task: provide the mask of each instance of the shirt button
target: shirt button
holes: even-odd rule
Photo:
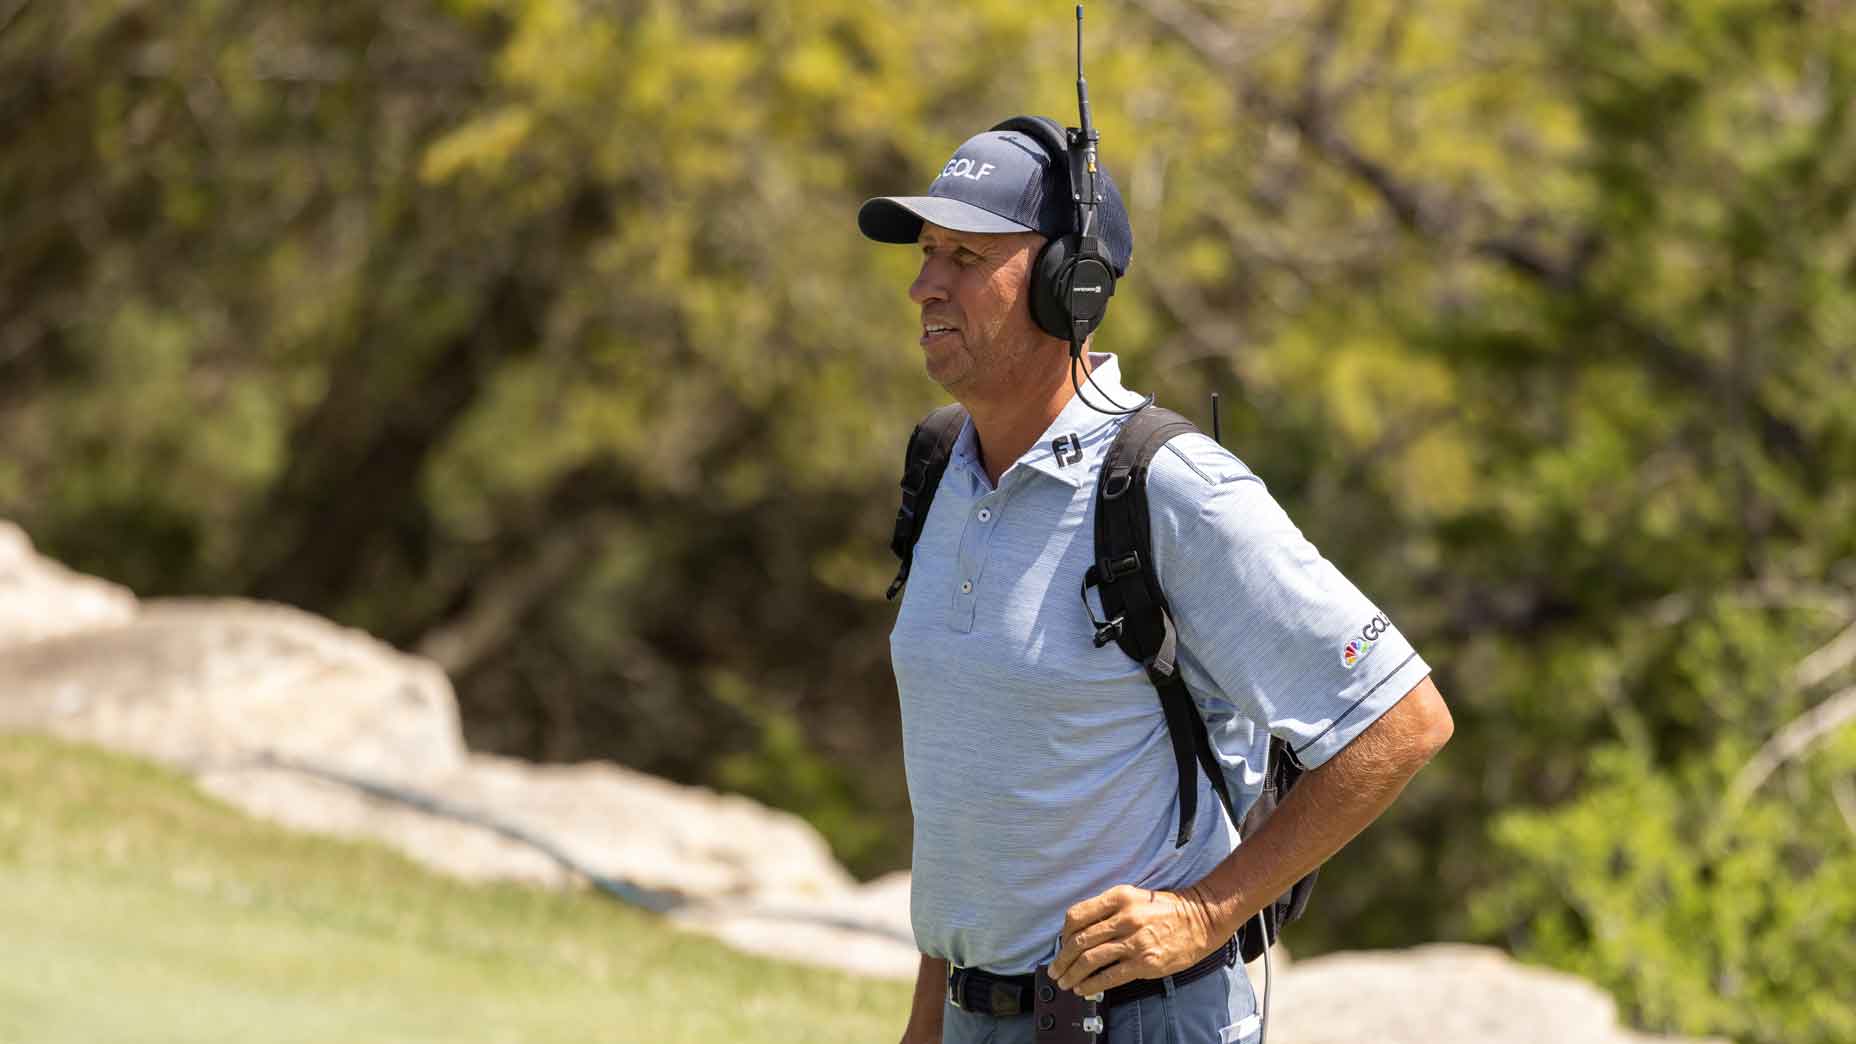
[[[990,509],[986,508],[981,508],[977,513],[977,517],[980,522],[985,523],[990,521],[992,516]]]
[[[973,585],[971,581],[963,581],[960,588],[963,594],[970,594],[973,589]]]

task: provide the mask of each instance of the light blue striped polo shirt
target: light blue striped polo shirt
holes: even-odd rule
[[[1067,907],[1121,883],[1166,890],[1191,884],[1210,872],[1236,844],[1235,832],[1202,772],[1193,842],[1176,850],[1178,777],[1160,703],[1142,668],[1112,643],[1099,650],[1078,592],[1093,553],[1094,495],[1101,458],[1122,422],[1072,400],[1036,444],[992,485],[984,473],[970,421],[958,440],[924,526],[891,640],[914,825],[912,920],[921,952],[1004,974],[1024,973],[1053,957]],[[1270,733],[1285,738],[1311,768],[1339,751],[1429,673],[1398,630],[1300,534],[1255,475],[1208,436],[1176,436],[1153,461],[1148,486],[1156,569],[1178,621],[1183,675],[1206,721],[1234,800],[1246,808],[1259,791]],[[1115,357],[1096,354],[1095,380],[1119,403],[1138,398],[1121,387]]]

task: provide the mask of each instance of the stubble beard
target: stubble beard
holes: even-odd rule
[[[938,356],[932,353],[924,353],[923,364],[928,376],[950,393],[957,394],[959,388],[970,376],[974,367],[974,361],[964,342],[964,333],[959,335],[961,343]]]
[[[946,354],[938,364],[933,356],[925,357],[924,364],[928,375],[957,399],[964,401],[973,396],[991,397],[1010,394],[1020,375],[1028,366],[1031,354],[1037,346],[1034,338],[1015,338],[1003,329],[985,331],[985,339],[977,344],[969,343],[967,331],[962,330],[957,351]]]

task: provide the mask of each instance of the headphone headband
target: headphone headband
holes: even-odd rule
[[[992,127],[990,131],[1023,133],[1037,141],[1046,151],[1053,163],[1067,162],[1069,149],[1066,130],[1054,120],[1044,116],[1021,115],[1004,120]]]
[[[1018,132],[1030,137],[1045,150],[1053,166],[1061,166],[1063,173],[1060,183],[1068,189],[1072,219],[1071,232],[1080,231],[1083,223],[1080,202],[1083,194],[1075,182],[1075,165],[1070,154],[1067,131],[1054,120],[1044,116],[1021,115],[1003,121],[990,129],[996,132]]]

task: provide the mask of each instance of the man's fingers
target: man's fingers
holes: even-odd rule
[[[1071,933],[1090,924],[1103,920],[1115,913],[1129,909],[1146,899],[1152,893],[1147,889],[1124,884],[1113,887],[1096,896],[1073,905],[1066,913],[1066,933]]]
[[[1065,987],[1084,997],[1099,993],[1143,977],[1142,971],[1134,961],[1122,960],[1111,964],[1088,976],[1072,986]]]
[[[1078,933],[1085,933],[1111,918],[1128,904],[1129,898],[1141,891],[1123,884],[1076,904],[1067,909],[1059,950],[1050,967],[1053,978],[1072,963],[1083,949],[1106,938],[1112,938],[1114,933],[1085,935],[1080,945],[1078,941]]]
[[[1134,905],[1138,899],[1148,894],[1147,890],[1121,884],[1094,897],[1077,903],[1067,909],[1062,933],[1064,946],[1071,945],[1077,933],[1106,920]]]
[[[1056,981],[1069,967],[1074,960],[1076,955],[1071,943],[1067,939],[1048,967],[1048,973],[1052,980]]]
[[[1118,915],[1149,901],[1153,894],[1151,890],[1128,885],[1119,885],[1089,899],[1076,903],[1067,910],[1061,944],[1049,967],[1050,978],[1059,982],[1066,977],[1080,978],[1105,962],[1100,961],[1088,968],[1074,968],[1080,956],[1103,944],[1132,933],[1135,929],[1129,920]]]
[[[1129,957],[1129,948],[1125,942],[1115,941],[1089,947],[1059,976],[1053,974],[1053,978],[1061,989],[1071,989],[1084,982],[1092,975]]]
[[[1136,979],[1153,978],[1188,966],[1208,948],[1199,941],[1200,927],[1193,919],[1190,901],[1176,893],[1166,893],[1170,900],[1162,901],[1149,889],[1119,886],[1070,908],[1065,935],[1050,969],[1050,977],[1060,987],[1087,996]]]
[[[1076,903],[1067,910],[1063,930],[1066,942],[1077,932],[1088,926],[1104,919],[1118,909],[1118,894],[1124,886],[1118,886],[1096,896]]]
[[[1114,921],[1105,921],[1091,924],[1074,931],[1067,931],[1057,955],[1051,963],[1049,972],[1053,980],[1060,979],[1084,953],[1092,947],[1115,937]]]

